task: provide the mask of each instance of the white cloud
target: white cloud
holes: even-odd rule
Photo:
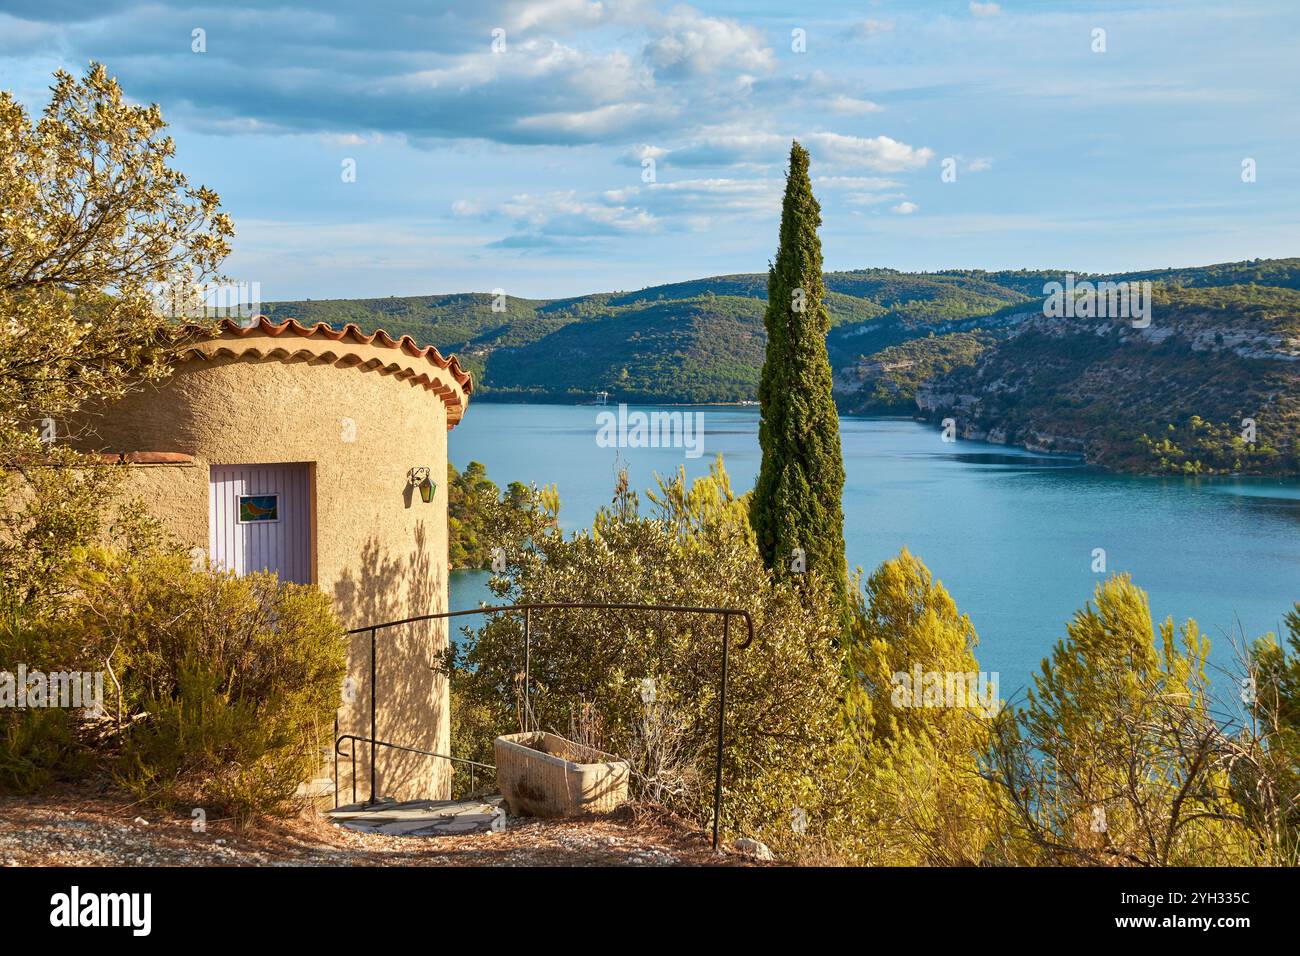
[[[424,147],[457,140],[484,140],[508,144],[574,145],[645,140],[671,120],[679,132],[700,124],[700,118],[727,119],[741,115],[761,79],[775,70],[777,60],[760,30],[740,22],[650,0],[442,0],[437,4],[405,2],[389,16],[342,0],[280,0],[269,10],[244,2],[202,9],[210,44],[199,71],[187,40],[172,47],[159,38],[190,35],[195,11],[158,7],[149,0],[99,0],[100,12],[87,0],[60,0],[59,6],[85,10],[57,27],[0,14],[0,51],[16,36],[30,51],[82,62],[90,56],[107,61],[133,99],[163,102],[172,120],[206,132],[246,131],[276,135],[306,133],[331,136],[330,145],[358,145],[346,138],[380,132]],[[505,29],[506,49],[492,52],[493,29]],[[246,63],[260,63],[253,81]]]
[[[536,194],[518,194],[500,205],[499,211],[534,236],[591,237],[638,233],[652,230],[656,224],[655,217],[644,209],[619,203],[598,202],[578,197],[574,190]]]
[[[772,214],[779,210],[784,183],[775,179],[761,179],[747,180],[727,178],[708,178],[655,183],[647,186],[639,192],[642,203],[652,209],[661,217],[669,215],[689,216],[704,213],[724,215]]]
[[[806,137],[806,142],[810,145],[814,158],[847,167],[863,167],[881,172],[897,172],[924,167],[934,155],[933,150],[928,147],[916,148],[883,135],[870,138],[858,137],[829,132],[817,132]]]
[[[884,135],[868,138],[823,131],[787,134],[727,131],[706,135],[695,141],[669,151],[662,161],[669,166],[688,167],[740,167],[763,168],[783,165],[788,155],[792,139],[798,140],[809,149],[815,163],[825,164],[836,170],[867,169],[877,172],[894,173],[924,167],[935,154],[929,147],[917,148]]]
[[[766,72],[774,67],[776,58],[757,30],[732,20],[703,16],[687,7],[679,7],[661,20],[661,33],[644,46],[643,56],[657,74],[672,79],[693,78],[731,69],[747,72]]]
[[[707,135],[692,143],[669,151],[665,161],[672,165],[685,167],[736,166],[767,166],[780,162],[790,146],[790,138],[782,135],[760,132],[728,132]]]
[[[971,160],[967,163],[965,168],[967,172],[974,173],[983,172],[992,169],[993,163],[991,159],[985,158],[976,158]]]
[[[882,177],[842,176],[814,176],[814,185],[818,195],[834,193],[836,197],[835,202],[842,202],[851,206],[870,206],[905,199],[904,193],[898,191],[903,184],[898,180]]]
[[[583,244],[619,238],[630,238],[668,231],[699,231],[715,226],[719,220],[760,220],[774,222],[779,215],[785,180],[778,178],[747,179],[711,177],[632,185],[583,196],[574,190],[543,193],[520,193],[488,210],[466,199],[453,205],[453,213],[463,213],[463,218],[501,217],[510,221],[514,230],[505,237],[486,243],[487,247],[532,252],[562,251]]]
[[[995,2],[977,2],[977,0],[973,0],[969,4],[969,9],[972,14],[977,17],[990,17],[1000,15],[1002,12],[1000,5]]]
[[[437,93],[443,96],[467,95],[488,86],[506,93],[505,87],[512,86],[525,102],[544,90],[553,103],[557,96],[589,104],[609,104],[645,95],[653,87],[651,78],[643,67],[622,51],[614,50],[601,54],[579,50],[551,39],[532,39],[512,45],[508,55],[495,55],[483,49],[440,59],[436,66],[379,76],[367,84],[366,90],[390,96],[394,90],[420,94]]]
[[[51,23],[40,23],[33,20],[22,19],[0,11],[0,53],[19,55],[28,54],[40,44],[58,42],[58,27]]]
[[[645,159],[651,159],[658,160],[670,152],[664,148],[642,143],[628,149],[621,155],[620,160],[623,164],[640,167]]]
[[[639,229],[682,228],[697,230],[702,223],[730,218],[759,216],[769,218],[779,215],[785,180],[773,178],[747,179],[711,177],[633,185],[601,192],[598,198],[588,201],[566,194],[560,197],[542,197],[543,203],[532,197],[516,197],[502,210],[513,215],[520,224],[549,233],[554,231],[553,221],[576,211],[597,223],[612,219],[624,225],[623,232],[632,233]],[[593,207],[603,207],[605,212],[595,212]]]
[[[531,0],[516,8],[507,26],[522,30],[541,28],[557,29],[588,25],[596,25],[606,18],[606,9],[603,3],[586,0]]]
[[[353,133],[325,133],[318,136],[323,145],[334,148],[349,146],[363,145],[368,142],[367,138],[361,135]]]
[[[871,101],[840,94],[831,98],[826,105],[835,112],[850,114],[862,114],[881,111],[883,107]]]
[[[536,133],[547,138],[559,138],[590,142],[604,140],[620,134],[642,128],[647,122],[657,126],[667,121],[671,114],[670,108],[640,103],[617,103],[582,111],[546,113],[516,119],[514,126],[519,131]]]
[[[892,207],[892,211],[897,214],[908,215],[915,213],[919,208],[918,204],[908,201],[904,201]]]

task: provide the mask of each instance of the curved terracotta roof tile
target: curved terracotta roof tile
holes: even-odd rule
[[[247,325],[224,318],[215,329],[195,329],[209,345],[205,348],[193,347],[185,353],[187,357],[203,358],[220,357],[291,360],[300,355],[305,358],[324,359],[335,364],[380,371],[432,391],[448,406],[448,428],[458,424],[473,388],[472,375],[463,369],[455,355],[446,358],[434,347],[421,347],[408,335],[395,339],[382,329],[368,334],[351,322],[338,330],[324,322],[308,327],[291,318],[276,324],[264,316],[258,316]],[[396,350],[409,359],[424,360],[447,375],[419,371],[408,362],[386,361],[371,354],[362,356],[347,348],[348,344]],[[254,339],[269,337],[280,340],[274,348],[264,348],[252,341],[242,345],[215,344],[214,340]],[[312,340],[315,348],[295,347],[294,338]],[[338,342],[343,348],[320,347],[323,342]]]
[[[408,334],[394,340],[383,328],[366,335],[357,324],[349,323],[337,330],[327,323],[321,322],[308,327],[291,318],[277,324],[260,314],[251,324],[245,325],[230,319],[221,320],[218,330],[219,334],[232,334],[240,338],[260,333],[277,337],[290,334],[305,338],[317,337],[337,342],[350,341],[363,345],[378,344],[387,348],[396,348],[413,357],[430,359],[441,369],[450,371],[467,395],[473,392],[472,375],[461,367],[457,356],[443,357],[437,348],[432,346],[422,347]]]

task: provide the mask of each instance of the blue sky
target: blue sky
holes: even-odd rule
[[[292,0],[162,4],[132,0],[0,0],[0,84],[34,110],[44,104],[52,71],[102,60],[134,100],[159,102],[173,127],[181,169],[219,192],[239,231],[227,271],[233,279],[260,284],[263,299],[352,297],[502,289],[513,295],[544,297],[640,287],[712,274],[763,271],[774,252],[785,158],[793,136],[811,151],[827,269],[889,266],[904,269],[1047,267],[1107,271],[1300,254],[1300,9],[1293,0],[1274,2],[909,2],[807,3],[721,0],[685,6],[642,0]],[[1241,181],[1245,158],[1256,161],[1256,182]],[[943,182],[944,159],[952,159],[957,179]],[[206,52],[194,52],[194,30],[203,30]],[[644,182],[646,158],[654,159],[654,182]],[[348,160],[355,162],[356,182],[343,181]]]

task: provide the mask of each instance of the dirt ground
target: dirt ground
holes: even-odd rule
[[[0,797],[0,865],[11,866],[526,866],[714,866],[763,865],[733,851],[715,855],[708,834],[663,811],[625,807],[609,816],[547,821],[510,817],[504,831],[440,837],[404,837],[355,833],[331,822],[323,811],[307,810],[297,818],[271,821],[238,830],[231,821],[209,819],[199,831],[190,816],[147,810],[117,793],[64,789],[26,798]]]

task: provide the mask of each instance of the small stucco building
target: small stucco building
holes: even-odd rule
[[[93,414],[83,446],[120,457],[130,464],[127,494],[141,498],[169,530],[216,566],[242,574],[268,568],[287,580],[316,585],[332,597],[346,628],[360,627],[448,609],[447,436],[464,415],[473,384],[454,356],[379,332],[258,318],[244,325],[229,321],[189,346],[170,377]],[[447,684],[432,671],[436,656],[447,648],[448,629],[440,622],[379,632],[377,663],[379,739],[444,754],[449,753],[449,709]],[[448,795],[451,774],[449,762],[385,749],[377,758],[380,795],[432,797]],[[339,714],[340,732],[369,736],[369,637],[359,635],[349,647],[349,676]],[[359,798],[368,794],[366,747],[358,747]]]

